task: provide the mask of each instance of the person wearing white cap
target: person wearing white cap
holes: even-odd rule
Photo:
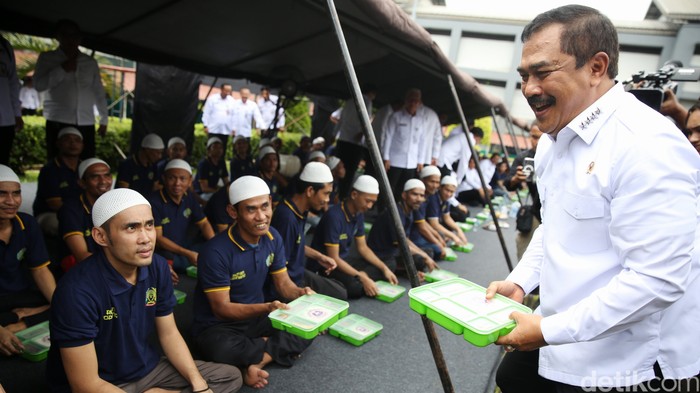
[[[92,236],[92,208],[96,200],[105,193],[111,190],[113,181],[109,165],[104,161],[98,158],[88,158],[80,163],[78,169],[79,185],[83,191],[78,198],[67,200],[58,212],[59,226],[59,234],[65,245],[61,261],[61,266],[64,272],[68,270],[77,263],[82,261],[97,251],[97,247]]]
[[[179,273],[184,273],[188,266],[197,264],[197,250],[201,248],[202,242],[197,240],[200,234],[204,241],[214,237],[214,232],[199,203],[193,193],[189,192],[192,182],[192,171],[190,166],[186,161],[179,159],[169,161],[162,178],[163,186],[161,190],[153,192],[148,198],[151,205],[154,218],[157,237],[157,252],[168,260],[172,262],[173,269]],[[189,229],[194,225],[200,230],[195,234],[189,233]]]
[[[273,148],[279,153],[281,150],[283,146],[283,142],[282,139],[276,136],[275,136],[270,139],[270,143]]]
[[[457,225],[451,216],[451,205],[450,201],[454,195],[457,185],[457,180],[453,177],[448,175],[441,179],[438,191],[428,197],[425,216],[428,224],[443,236],[457,244],[466,246],[468,242],[467,238],[464,233]]]
[[[57,212],[65,201],[77,198],[81,191],[78,185],[78,176],[77,172],[81,153],[83,149],[83,140],[80,131],[73,127],[65,127],[59,132],[55,142],[58,149],[58,155],[43,166],[40,171],[37,186],[37,193],[33,205],[33,213],[39,223],[43,233],[48,236],[53,237],[58,236],[58,225]]]
[[[282,200],[283,191],[288,187],[288,182],[286,178],[279,173],[279,157],[277,152],[270,146],[265,146],[259,151],[258,158],[258,176],[266,182],[271,192],[273,202],[275,206]]]
[[[234,127],[234,120],[233,115],[234,111],[235,101],[231,95],[232,87],[230,83],[225,82],[220,85],[220,93],[212,95],[208,97],[202,111],[202,122],[204,126],[204,130],[207,134],[209,138],[216,137],[220,139],[225,150],[227,146],[229,136],[232,134]]]
[[[164,146],[162,139],[156,134],[151,133],[146,135],[142,140],[140,149],[130,157],[120,163],[117,173],[116,188],[129,188],[137,191],[145,196],[149,195],[152,191],[158,188],[157,177],[157,163],[161,159]]]
[[[324,138],[320,136],[315,138],[314,138],[312,142],[311,151],[323,151],[325,146],[325,138]]]
[[[342,284],[326,277],[330,272],[337,267],[335,260],[306,245],[305,236],[305,227],[309,210],[321,211],[327,208],[332,188],[333,177],[329,168],[323,163],[309,162],[302,171],[295,185],[296,189],[293,195],[284,199],[275,209],[270,226],[278,230],[283,240],[288,272],[291,279],[299,286],[308,286],[316,292],[343,300],[347,300],[347,292]],[[325,268],[321,275],[306,269],[305,262],[307,257],[315,260]],[[266,284],[266,299],[271,300],[282,300],[269,280]]]
[[[326,159],[326,156],[322,151],[318,150],[314,150],[316,151],[312,151],[309,155],[309,162],[314,162],[325,163]]]
[[[230,180],[234,181],[242,176],[249,175],[256,175],[257,173],[256,163],[250,151],[250,143],[248,139],[239,135],[233,138],[233,157],[230,163]]]
[[[311,151],[311,143],[312,141],[310,137],[304,134],[299,140],[299,144],[292,154],[299,157],[301,164],[304,165],[309,161],[309,155]]]
[[[15,333],[48,319],[48,310],[56,285],[54,277],[49,267],[50,260],[39,225],[32,216],[18,211],[22,201],[20,180],[11,168],[0,164],[0,242],[2,249],[0,256],[0,292],[3,300],[0,304],[0,355],[9,356],[22,353],[24,346]]]
[[[263,287],[265,280],[269,278],[282,298],[291,300],[314,292],[309,287],[300,288],[290,279],[287,269],[283,240],[278,231],[269,226],[272,210],[272,203],[268,186],[261,178],[253,176],[243,176],[232,183],[229,189],[229,204],[226,209],[236,223],[227,230],[218,234],[205,245],[198,258],[198,282],[194,299],[194,321],[192,328],[194,343],[200,355],[207,360],[234,365],[243,368],[245,383],[255,388],[263,388],[267,383],[268,373],[262,369],[272,361],[289,368],[311,342],[272,327],[268,314],[274,310],[289,308],[286,304],[278,300],[265,303]]]
[[[93,229],[92,236],[102,252],[95,253],[66,273],[62,278],[54,294],[50,324],[51,346],[47,364],[48,384],[56,391],[81,391],[94,392],[121,389],[125,391],[150,391],[157,388],[179,391],[185,389],[201,392],[232,392],[238,390],[242,384],[240,371],[232,366],[194,361],[185,342],[179,332],[173,314],[173,308],[176,304],[170,270],[166,260],[155,253],[156,235],[154,220],[149,203],[142,195],[132,189],[114,189],[97,198],[92,210]],[[157,334],[165,358],[148,341],[153,332]]]
[[[226,166],[224,146],[218,137],[212,137],[207,142],[207,146],[206,157],[199,162],[197,172],[194,183],[194,190],[204,201],[208,201],[211,196],[221,187],[227,186],[230,182]]]
[[[424,183],[417,179],[410,179],[404,185],[401,199],[397,204],[399,216],[406,235],[406,239],[416,268],[420,277],[426,269],[431,271],[438,267],[431,255],[423,250],[410,239],[414,226],[413,227],[415,213],[424,201],[425,189]],[[399,262],[398,236],[389,209],[385,209],[376,219],[369,233],[367,242],[369,246],[378,257],[394,271],[404,269],[404,264]]]
[[[437,230],[427,222],[427,200],[430,196],[435,194],[440,184],[441,172],[436,166],[428,165],[423,167],[419,173],[419,176],[425,187],[425,197],[419,208],[415,211],[413,216],[414,220],[409,238],[420,248],[426,250],[430,250],[430,254],[437,259],[442,259],[445,255],[446,242]]]
[[[271,144],[272,143],[270,138],[268,138],[264,137],[260,139],[258,145],[258,150],[260,150],[266,146],[270,146]]]
[[[330,169],[334,179],[332,193],[331,191],[330,204],[332,205],[336,204],[340,202],[340,185],[343,180],[346,176],[346,169],[344,164],[342,160],[335,156],[329,156],[326,162]]]
[[[399,282],[392,271],[367,245],[364,229],[364,213],[376,203],[379,193],[379,186],[377,180],[368,175],[362,175],[354,182],[353,189],[349,196],[340,203],[332,206],[324,214],[315,232],[311,247],[323,254],[328,255],[336,261],[338,267],[330,273],[329,277],[338,280],[345,286],[349,298],[358,298],[364,295],[375,297],[378,293],[375,280],[385,280],[395,285]],[[315,260],[307,259],[307,268],[313,272],[322,272],[326,269]],[[356,242],[356,248],[361,258],[350,258],[349,255],[353,237]]]
[[[159,183],[161,180],[165,167],[170,160],[176,159],[180,159],[185,160],[188,154],[186,142],[183,138],[179,137],[173,137],[168,140],[167,147],[165,151],[165,155],[162,159],[157,162],[156,167],[156,178]]]

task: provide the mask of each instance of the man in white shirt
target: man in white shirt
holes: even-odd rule
[[[37,111],[40,107],[41,103],[39,95],[37,91],[33,85],[33,78],[29,76],[25,76],[23,79],[23,84],[20,89],[19,96],[21,102],[22,114],[24,116],[31,116],[36,115]]]
[[[105,93],[101,80],[99,68],[96,61],[79,50],[82,36],[79,28],[75,22],[68,20],[60,20],[56,26],[56,37],[59,43],[59,49],[39,54],[34,75],[35,88],[40,92],[45,92],[44,109],[44,116],[47,120],[46,125],[46,143],[48,159],[50,160],[57,155],[56,136],[61,129],[71,126],[77,128],[83,134],[84,148],[81,158],[95,157],[95,107],[100,117],[98,132],[102,137],[106,133],[108,118]]]
[[[241,99],[235,101],[233,116],[233,124],[234,128],[233,135],[241,135],[249,139],[251,136],[254,120],[257,128],[259,128],[265,124],[259,109],[256,103],[249,99],[251,94],[249,88],[241,88],[240,93]]]
[[[278,108],[279,97],[275,95],[271,95],[268,87],[264,87],[260,89],[260,94],[257,98],[257,103],[263,120],[263,124],[258,125],[261,130],[262,136],[271,138],[275,136],[279,130],[283,130],[285,123],[285,114],[283,106]]]
[[[384,134],[384,142],[382,148],[382,154],[391,188],[394,192],[394,198],[399,199],[402,190],[400,186],[410,179],[415,177],[418,171],[422,169],[424,162],[425,144],[421,145],[427,137],[432,138],[426,130],[426,117],[418,113],[422,103],[420,90],[414,88],[407,91],[405,96],[403,109],[394,113],[388,121]]]
[[[20,82],[17,76],[15,58],[13,49],[7,40],[0,36],[0,164],[8,165],[11,150],[15,134],[23,128],[23,121],[21,115],[21,107],[19,97]]]
[[[536,115],[539,127],[546,135],[540,139],[535,158],[543,219],[521,261],[505,281],[491,282],[485,298],[489,299],[497,292],[518,301],[539,285],[541,307],[533,314],[511,313],[518,326],[496,341],[517,357],[532,356],[539,361],[538,374],[523,375],[524,367],[510,368],[511,374],[499,370],[498,381],[503,391],[547,391],[530,385],[545,380],[555,392],[609,391],[615,387],[625,391],[669,391],[649,389],[656,386],[675,391],[697,391],[699,380],[695,377],[700,369],[700,348],[696,344],[700,307],[699,253],[694,250],[698,220],[697,206],[700,172],[700,157],[669,120],[640,102],[615,82],[619,49],[617,32],[609,19],[592,8],[570,4],[541,14],[524,28],[522,58],[518,71],[522,78],[522,92]],[[515,387],[511,373],[521,374]]]
[[[209,139],[215,137],[220,139],[226,152],[228,139],[234,129],[233,122],[233,117],[235,101],[231,95],[232,87],[229,83],[222,83],[220,89],[220,94],[213,95],[207,98],[202,114],[202,121],[204,126],[204,130],[208,135]]]

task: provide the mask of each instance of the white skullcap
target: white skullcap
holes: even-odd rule
[[[448,175],[444,177],[441,180],[440,184],[443,185],[449,185],[458,186],[458,184],[457,180],[454,176]]]
[[[415,179],[411,179],[407,181],[406,182],[404,186],[403,191],[406,191],[417,188],[424,190],[425,190],[425,186],[423,182],[421,180]]]
[[[436,175],[441,177],[441,173],[438,167],[431,165],[427,166],[424,166],[420,172],[418,176],[422,179],[426,177]]]
[[[313,140],[312,144],[318,144],[325,143],[325,139],[322,137],[318,137],[314,139]]]
[[[275,137],[272,137],[270,141],[271,141],[271,143],[281,140],[280,139],[278,136],[273,136]]]
[[[82,134],[77,128],[73,127],[66,127],[62,129],[61,129],[59,133],[58,134],[57,139],[59,139],[65,135],[69,135],[70,134],[78,136],[82,141],[83,137]]]
[[[379,185],[376,179],[371,176],[367,175],[360,175],[355,181],[352,188],[360,192],[371,194],[379,194]]]
[[[106,162],[98,158],[94,157],[85,160],[80,163],[78,167],[78,171],[79,179],[82,179],[84,174],[88,168],[96,164],[101,164],[105,165],[109,169],[110,167]]]
[[[300,175],[300,180],[310,183],[328,183],[333,182],[333,177],[330,168],[326,164],[318,162],[310,162],[306,164],[306,165]]]
[[[337,157],[333,156],[329,156],[326,160],[326,165],[332,170],[334,170],[340,162],[341,160]]]
[[[216,137],[212,137],[210,138],[209,138],[206,144],[206,147],[209,148],[212,144],[217,143],[223,144],[222,140],[220,138]]]
[[[258,147],[260,149],[266,146],[271,145],[271,140],[268,138],[261,138],[259,142]]]
[[[171,169],[182,169],[186,171],[191,175],[192,175],[192,170],[190,164],[185,161],[181,159],[173,159],[168,162],[164,169],[164,173]]]
[[[19,178],[13,170],[9,167],[5,165],[0,164],[0,182],[12,182],[21,183]]]
[[[148,133],[143,139],[141,143],[141,148],[160,149],[164,149],[165,147],[161,137],[154,133]]]
[[[259,159],[261,160],[263,157],[269,154],[276,154],[277,152],[270,146],[265,146],[259,151],[258,158]]]
[[[94,204],[92,210],[92,219],[94,227],[101,227],[104,223],[117,214],[129,208],[140,205],[146,205],[151,206],[149,202],[138,192],[134,190],[126,188],[120,188],[108,191],[97,199]]]
[[[241,201],[251,198],[264,195],[269,195],[270,191],[269,186],[260,177],[247,175],[239,178],[232,183],[229,188],[229,200],[232,205],[235,205]]]
[[[316,150],[312,152],[311,152],[309,156],[309,160],[312,160],[318,158],[326,158],[325,154],[321,151],[320,150]]]
[[[181,144],[185,146],[186,146],[186,143],[184,139],[179,137],[173,137],[169,139],[167,146],[169,148],[174,145],[177,144]]]
[[[236,135],[233,140],[233,144],[234,144],[241,140],[246,140],[246,137],[245,137],[241,135]]]

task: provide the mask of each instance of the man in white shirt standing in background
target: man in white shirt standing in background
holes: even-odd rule
[[[56,23],[56,38],[59,43],[59,48],[53,51],[41,53],[38,58],[34,75],[35,88],[40,92],[45,92],[44,113],[46,120],[46,139],[47,157],[49,161],[57,155],[56,141],[59,130],[71,126],[77,128],[83,136],[84,148],[81,158],[95,157],[95,107],[100,117],[98,132],[102,137],[106,134],[108,119],[105,91],[103,87],[97,62],[79,50],[82,37],[80,30],[75,22],[63,19]]]
[[[23,79],[23,84],[20,90],[19,96],[21,101],[22,113],[23,116],[31,116],[36,115],[37,111],[41,106],[41,101],[37,90],[33,86],[33,78],[30,76],[25,76]]]
[[[234,112],[233,114],[234,118],[233,122],[234,128],[233,136],[240,135],[245,137],[249,140],[251,136],[253,125],[253,120],[255,120],[256,127],[259,128],[265,124],[257,104],[253,101],[249,99],[251,94],[249,88],[241,88],[240,93],[241,99],[235,101]]]
[[[220,89],[220,94],[216,94],[208,97],[202,112],[202,121],[204,126],[204,130],[208,135],[208,139],[215,137],[220,138],[225,152],[228,145],[228,139],[234,129],[233,120],[235,101],[231,95],[232,87],[230,83],[222,83]]]
[[[260,94],[257,98],[257,103],[264,123],[257,126],[261,129],[261,137],[273,138],[277,133],[279,131],[283,129],[285,124],[285,114],[283,106],[277,107],[280,98],[275,95],[271,95],[268,87],[264,87],[260,89]]]
[[[491,283],[485,296],[488,300],[498,293],[518,301],[539,285],[541,305],[534,314],[511,313],[517,328],[496,341],[508,351],[496,377],[502,392],[681,391],[699,391],[700,348],[697,344],[697,324],[700,319],[700,253],[694,249],[697,241],[700,157],[673,123],[632,96],[615,80],[619,54],[618,33],[610,20],[595,9],[578,5],[569,5],[541,13],[522,30],[522,57],[518,71],[522,78],[522,92],[535,114],[540,129],[546,134],[540,139],[534,161],[542,207],[542,221],[520,262],[506,280]],[[551,387],[531,386],[540,382]],[[521,358],[517,365],[508,359]]]
[[[16,70],[14,51],[12,47],[7,40],[0,36],[0,164],[9,165],[9,160],[11,149],[16,132],[20,131],[23,127],[23,121],[21,115],[21,107],[19,97],[20,85]]]

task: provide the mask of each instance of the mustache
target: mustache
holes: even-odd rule
[[[527,98],[527,101],[530,106],[536,106],[553,105],[556,101],[557,100],[553,97],[549,96],[532,96]]]

